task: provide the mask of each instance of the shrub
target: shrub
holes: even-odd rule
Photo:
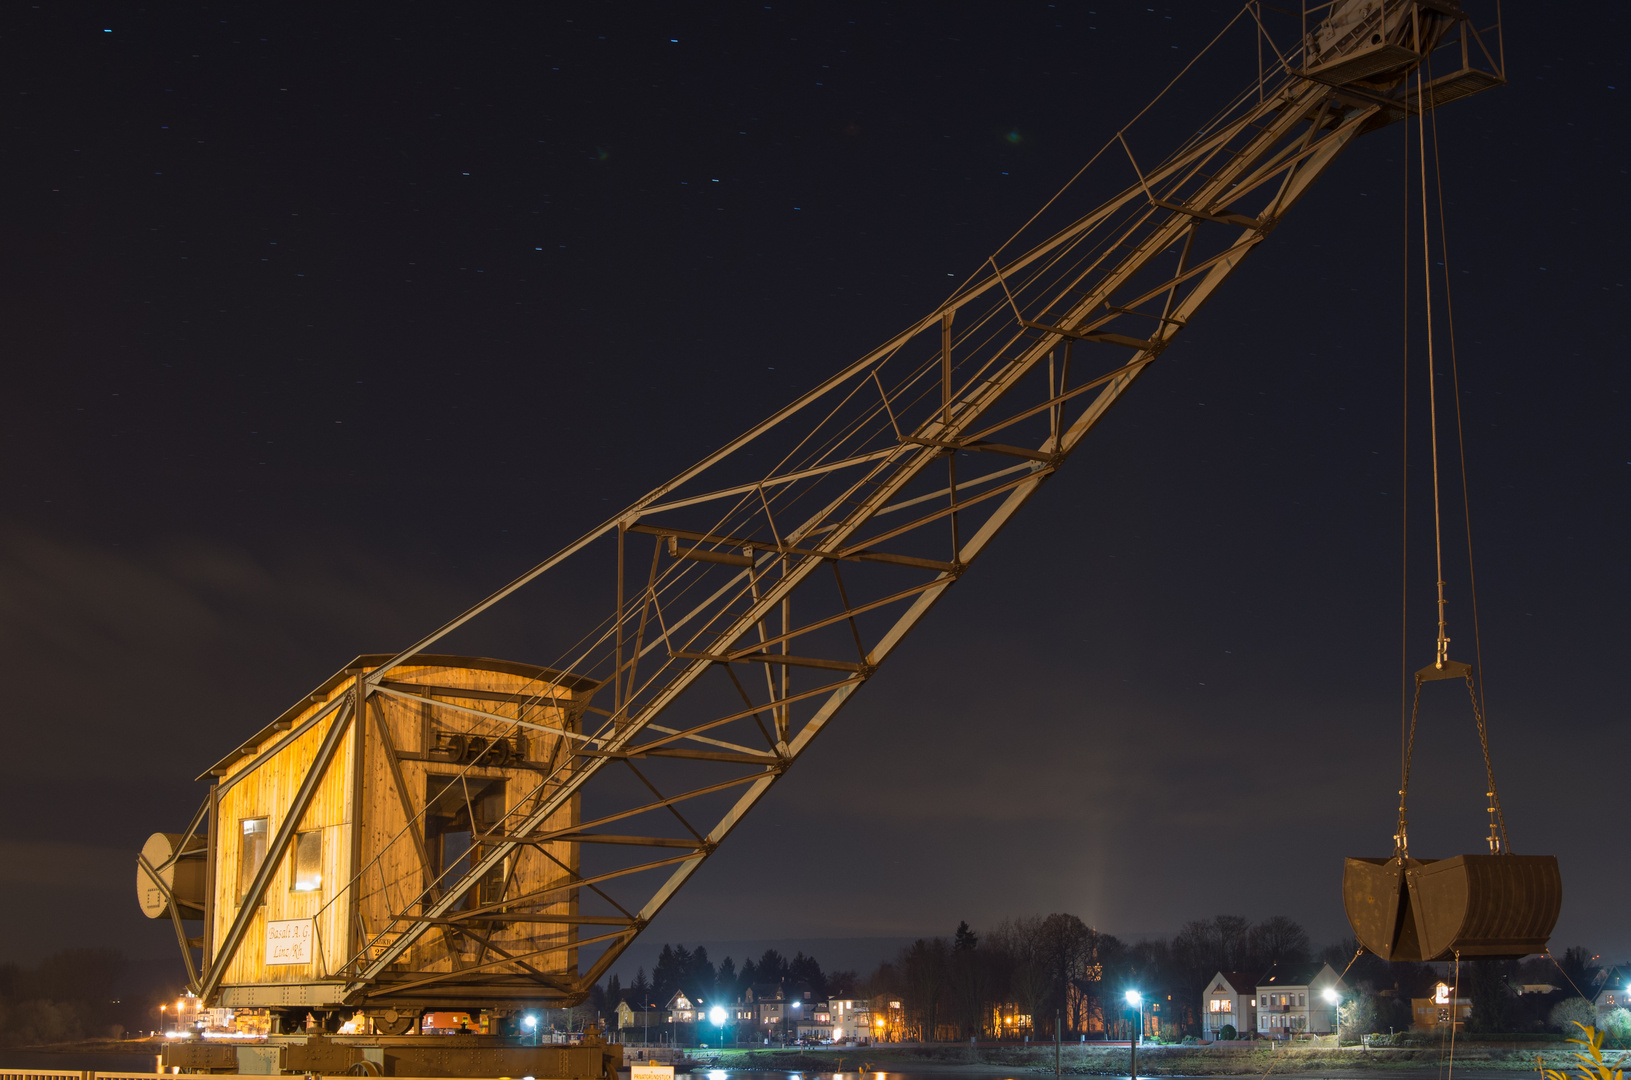
[[[1553,1007],[1548,1017],[1548,1025],[1555,1030],[1570,1034],[1576,1027],[1583,1029],[1594,1028],[1597,1019],[1595,1008],[1592,1003],[1583,997],[1576,996],[1565,999]]]
[[[1603,1033],[1608,1043],[1619,1048],[1631,1048],[1631,1010],[1619,1008],[1611,1011],[1603,1020]]]
[[[1236,1039],[1238,1034],[1234,1026],[1229,1024],[1225,1024],[1218,1033],[1219,1039],[1226,1041],[1231,1041]]]

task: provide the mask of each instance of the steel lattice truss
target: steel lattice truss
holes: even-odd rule
[[[535,979],[539,1000],[578,1001],[983,552],[1357,135],[1502,81],[1498,29],[1480,31],[1448,0],[1345,1],[1278,39],[1250,4],[1238,18],[1268,56],[1269,70],[1161,162],[1138,162],[1119,133],[1102,162],[1130,177],[1125,190],[1016,255],[999,256],[936,310],[398,656],[398,664],[488,612],[532,582],[602,549],[609,611],[555,667],[601,685],[571,726],[573,749],[482,843],[480,857],[461,880],[441,880],[352,960],[349,991],[358,1003],[391,987],[391,964],[424,933],[525,911],[533,896],[459,907],[465,893],[512,858],[537,857],[544,842],[577,842],[581,972],[574,978],[538,976],[528,955],[478,957],[495,978]],[[552,833],[541,825],[571,800],[581,800],[579,824]],[[1421,86],[1410,76],[1435,47],[1443,76]],[[372,693],[389,664],[367,676]]]

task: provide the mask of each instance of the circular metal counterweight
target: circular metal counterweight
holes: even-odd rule
[[[204,919],[206,863],[205,839],[200,836],[183,837],[180,833],[153,833],[145,843],[138,860],[136,883],[138,898],[143,914],[152,919],[170,917],[172,901],[182,919]]]

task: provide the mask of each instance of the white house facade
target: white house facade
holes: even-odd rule
[[[1202,1038],[1209,1040],[1217,1040],[1225,1028],[1232,1028],[1237,1037],[1246,1038],[1257,1029],[1256,986],[1259,978],[1256,973],[1218,971],[1209,983],[1201,1004]]]
[[[1302,965],[1276,965],[1256,981],[1257,1031],[1260,1037],[1285,1039],[1298,1034],[1329,1034],[1335,1031],[1338,1005],[1327,999],[1326,990],[1334,991],[1339,1001],[1347,995],[1347,987],[1328,963]]]

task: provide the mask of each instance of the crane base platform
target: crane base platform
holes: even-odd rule
[[[342,1075],[420,1077],[534,1077],[545,1080],[615,1080],[624,1057],[621,1044],[523,1045],[511,1038],[494,1035],[414,1035],[392,1036],[356,1035],[273,1035],[261,1040],[228,1043],[190,1040],[166,1044],[161,1055],[161,1068],[200,1072],[253,1075]]]

